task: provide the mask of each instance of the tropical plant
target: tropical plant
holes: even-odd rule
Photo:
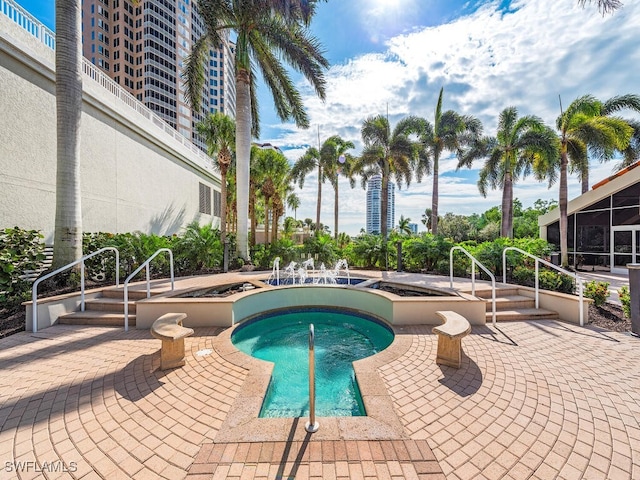
[[[0,304],[10,307],[19,306],[21,302],[27,299],[32,285],[22,277],[29,270],[33,271],[40,268],[45,258],[43,236],[38,230],[24,230],[17,227],[0,230]]]
[[[337,240],[339,233],[338,219],[339,213],[338,202],[339,204],[339,192],[338,190],[339,178],[341,175],[350,180],[351,189],[355,186],[355,180],[353,176],[352,169],[353,157],[347,153],[348,150],[355,148],[353,142],[343,140],[339,135],[335,135],[328,138],[323,144],[321,148],[320,155],[325,166],[324,172],[325,176],[333,187],[334,191],[334,238]]]
[[[317,148],[313,147],[309,147],[307,150],[294,164],[291,171],[291,176],[294,182],[297,182],[299,188],[303,188],[306,176],[308,175],[317,168],[318,185],[317,190],[316,221],[316,231],[319,231],[322,195],[322,186],[324,179],[324,175],[323,171],[324,167],[320,154]]]
[[[426,228],[429,233],[431,230],[431,210],[430,208],[426,208],[424,212],[423,214],[422,212],[421,222]]]
[[[388,236],[388,190],[390,178],[392,174],[399,189],[405,182],[408,186],[412,178],[412,167],[417,149],[415,141],[410,138],[412,134],[417,128],[418,117],[407,117],[398,122],[392,132],[388,120],[385,116],[379,115],[366,119],[361,130],[364,147],[360,157],[354,161],[353,172],[361,176],[362,185],[364,189],[368,181],[375,175],[381,175],[381,216],[380,220],[382,240],[382,248],[385,249]]]
[[[456,154],[459,160],[464,159],[465,149],[472,145],[476,145],[482,131],[482,123],[474,117],[459,114],[452,110],[442,112],[443,87],[441,88],[436,107],[433,125],[426,120],[421,120],[419,129],[414,132],[419,135],[421,147],[416,171],[419,182],[423,175],[433,174],[432,202],[431,211],[431,233],[438,234],[439,172],[439,161],[443,152],[448,151]]]
[[[261,173],[263,180],[260,186],[260,190],[265,203],[264,205],[265,213],[265,242],[270,244],[270,216],[273,224],[273,241],[277,240],[277,227],[279,218],[284,212],[284,200],[286,197],[289,189],[290,167],[289,162],[283,154],[274,150],[260,150],[258,157],[258,169]]]
[[[589,282],[585,283],[584,288],[584,296],[594,300],[594,305],[598,307],[602,306],[606,301],[610,294],[608,282],[599,282],[594,280]]]
[[[221,231],[213,228],[211,224],[200,225],[195,221],[186,226],[184,233],[175,243],[176,256],[176,260],[180,265],[183,271],[195,272],[205,270],[209,270],[222,265],[223,255],[222,237]]]
[[[613,97],[604,102],[598,102],[600,109],[598,115],[605,117],[610,117],[616,119],[622,124],[626,124],[633,129],[632,134],[623,150],[616,147],[593,144],[588,145],[588,152],[601,163],[612,160],[617,151],[621,152],[623,156],[622,164],[626,166],[637,160],[640,153],[640,132],[635,131],[640,127],[640,121],[624,119],[612,116],[621,110],[630,110],[640,113],[640,95],[627,94]],[[582,166],[582,170],[579,172],[583,195],[589,190],[589,163],[588,158]]]
[[[585,95],[573,101],[566,110],[557,118],[556,125],[559,132],[560,144],[560,156],[558,160],[547,165],[546,174],[551,184],[555,182],[559,170],[559,201],[560,217],[559,222],[560,236],[561,266],[568,266],[567,230],[568,222],[567,214],[568,198],[567,177],[569,167],[584,178],[588,163],[587,153],[589,148],[599,152],[603,155],[610,155],[614,150],[623,151],[628,147],[633,130],[624,119],[602,115],[602,103],[590,95]]]
[[[487,194],[487,188],[502,188],[501,225],[500,235],[504,237],[513,238],[513,184],[520,178],[524,178],[534,170],[541,165],[545,165],[554,160],[558,154],[558,139],[554,132],[542,122],[540,118],[531,115],[518,118],[517,108],[513,107],[507,107],[500,113],[497,133],[495,137],[487,137],[478,142],[458,164],[458,168],[465,166],[471,167],[472,161],[476,158],[486,158],[485,163],[479,174],[478,187],[484,198]]]
[[[80,0],[59,0],[56,4],[56,47],[55,51],[56,93],[56,123],[57,155],[56,186],[56,207],[54,237],[53,265],[56,269],[82,257],[82,225],[80,169],[80,129],[82,109],[82,76],[81,4]]]
[[[618,291],[618,295],[622,306],[623,314],[625,318],[631,318],[631,298],[630,293],[629,286],[623,284]]]
[[[294,210],[294,219],[298,220],[297,219],[297,210],[300,206],[301,205],[299,196],[295,193],[290,193],[287,197],[287,202],[286,202],[288,207]]]
[[[208,149],[208,154],[216,159],[214,164],[220,173],[221,177],[221,208],[220,239],[223,245],[226,239],[227,209],[227,174],[233,158],[233,150],[235,147],[235,123],[231,118],[220,112],[208,114],[200,123],[196,124],[196,129],[199,135],[203,137]]]
[[[407,235],[411,235],[412,231],[410,226],[411,220],[410,218],[406,218],[402,215],[401,214],[398,224],[398,232],[401,234]]]
[[[205,25],[205,33],[194,42],[191,52],[186,61],[185,73],[187,97],[195,110],[199,109],[200,96],[204,81],[204,69],[208,59],[209,48],[220,44],[224,35],[231,31],[236,33],[235,67],[236,81],[236,120],[237,242],[237,254],[244,259],[249,259],[247,224],[249,209],[251,138],[259,136],[259,125],[256,82],[256,69],[261,70],[266,85],[273,97],[276,113],[282,120],[293,119],[297,126],[305,128],[310,124],[300,95],[283,64],[283,60],[306,77],[320,98],[325,99],[325,82],[323,70],[329,66],[322,53],[320,44],[309,32],[307,27],[313,17],[318,0],[295,1],[269,0],[202,0],[197,3]]]

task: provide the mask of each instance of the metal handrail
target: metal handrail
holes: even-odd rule
[[[32,311],[33,333],[37,332],[38,319],[37,300],[37,287],[41,282],[58,274],[59,273],[69,269],[74,266],[80,264],[81,266],[81,311],[85,311],[85,268],[84,261],[103,252],[108,250],[115,251],[116,257],[116,267],[115,271],[116,281],[116,286],[119,286],[119,250],[115,247],[105,247],[90,254],[86,255],[79,259],[41,277],[35,280],[32,289]]]
[[[461,250],[466,256],[470,258],[472,262],[472,271],[471,275],[472,281],[472,295],[475,295],[475,266],[476,264],[488,274],[491,279],[492,289],[492,323],[495,327],[496,321],[496,295],[495,276],[480,262],[461,246],[453,246],[450,251],[450,288],[453,288],[453,254],[455,250]]]
[[[168,252],[170,259],[170,268],[171,290],[172,292],[174,289],[174,268],[173,255],[171,249],[166,248],[159,249],[132,273],[128,276],[123,285],[124,287],[124,299],[125,331],[128,331],[129,308],[128,301],[128,285],[131,279],[135,277],[142,269],[146,267],[146,291],[147,293],[146,298],[150,298],[150,271],[149,266],[151,261],[158,255],[163,252]]]
[[[539,308],[539,264],[541,263],[575,279],[578,288],[579,302],[579,320],[580,326],[584,326],[583,297],[583,279],[575,272],[571,272],[565,269],[533,255],[523,250],[516,247],[505,247],[503,251],[503,283],[506,283],[506,251],[511,250],[523,254],[535,260],[535,309]]]
[[[309,330],[309,416],[309,420],[305,426],[306,431],[310,433],[314,433],[319,429],[319,424],[315,418],[315,349],[314,351],[315,338],[314,325],[310,323]]]

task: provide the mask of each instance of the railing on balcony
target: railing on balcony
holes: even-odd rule
[[[83,58],[82,67],[83,73],[98,83],[126,105],[149,120],[157,127],[175,139],[197,156],[201,166],[208,170],[214,170],[211,158],[191,141],[169,125],[162,119],[127,91],[85,58]],[[0,0],[0,12],[1,12],[52,50],[55,50],[55,33],[44,25],[36,18],[13,0]]]

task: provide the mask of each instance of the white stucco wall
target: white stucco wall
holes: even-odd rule
[[[106,231],[115,233],[139,230],[147,233],[172,234],[193,220],[219,225],[219,218],[199,213],[199,182],[208,185],[212,191],[220,191],[220,180],[210,163],[177,139],[161,125],[130,107],[97,82],[83,75],[84,97],[81,125],[81,173],[83,228],[86,232]],[[0,158],[0,228],[16,226],[41,230],[47,243],[52,243],[55,214],[56,126],[54,52],[0,14]]]

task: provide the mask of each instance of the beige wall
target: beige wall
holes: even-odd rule
[[[220,190],[220,180],[208,161],[175,138],[160,125],[130,107],[98,83],[84,74],[84,97],[81,130],[81,172],[83,227],[86,232],[107,231],[113,233],[139,230],[148,233],[171,234],[193,220],[219,225],[219,218],[199,213],[199,182],[211,186],[211,191]],[[44,231],[46,243],[52,243],[55,212],[56,133],[54,52],[0,14],[0,172],[0,228],[16,226]]]

